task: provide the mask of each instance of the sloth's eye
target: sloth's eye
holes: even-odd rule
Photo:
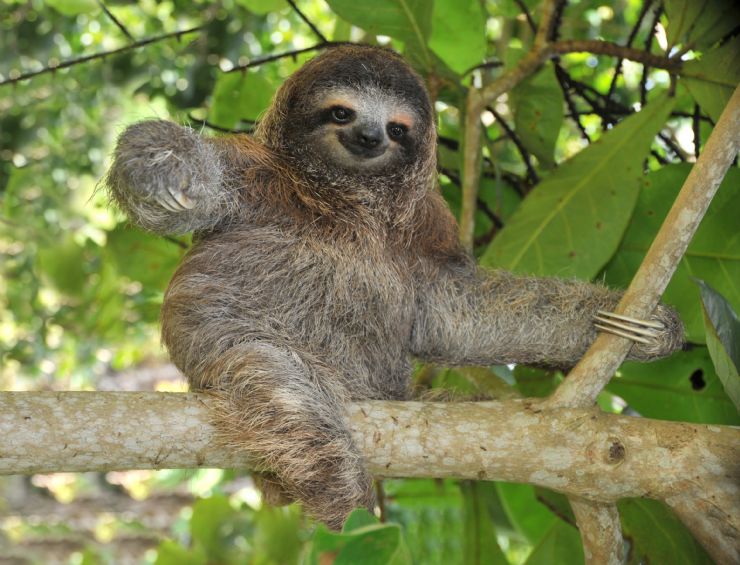
[[[331,114],[332,120],[336,123],[340,124],[344,124],[350,122],[353,116],[353,112],[349,109],[341,106],[337,106],[332,109]]]
[[[407,127],[401,124],[392,123],[389,124],[387,129],[389,137],[394,140],[398,140],[404,136],[407,131]]]

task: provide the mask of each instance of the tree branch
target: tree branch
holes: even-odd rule
[[[634,48],[622,46],[614,43],[600,40],[566,40],[556,42],[551,44],[550,48],[553,53],[562,54],[584,52],[601,55],[608,55],[641,63],[647,66],[664,69],[671,71],[678,71],[681,66],[681,60],[656,55],[646,51]]]
[[[297,55],[317,50],[323,49],[331,45],[336,44],[335,42],[321,42],[309,47],[289,51],[272,55],[254,60],[242,65],[236,66],[229,70],[224,72],[225,74],[242,71],[284,58],[292,57],[296,57]]]
[[[191,28],[168,33],[141,40],[119,48],[90,55],[80,57],[55,64],[51,64],[37,71],[25,73],[0,81],[0,86],[12,84],[38,76],[47,73],[51,73],[61,69],[71,67],[76,65],[103,58],[120,54],[125,52],[143,47],[166,39],[175,38],[179,39],[184,35],[198,32],[202,30],[204,26],[199,26]]]
[[[740,149],[740,87],[737,87],[706,144],[704,150],[694,166],[633,280],[615,312],[640,319],[647,319],[657,304],[685,251],[722,179]],[[624,359],[632,342],[603,332],[549,400],[552,405],[582,406],[593,402]]]
[[[373,474],[386,477],[449,477],[524,482],[607,503],[625,497],[646,496],[663,500],[677,495],[712,499],[729,513],[737,510],[738,498],[740,429],[727,426],[700,425],[605,414],[597,409],[548,409],[541,401],[511,400],[503,402],[473,402],[457,403],[366,401],[349,404],[348,417],[354,439]],[[119,392],[0,392],[0,435],[4,438],[0,455],[0,474],[171,468],[226,467],[249,467],[248,457],[220,449],[209,421],[211,399],[205,394]],[[731,525],[739,518],[727,518]]]

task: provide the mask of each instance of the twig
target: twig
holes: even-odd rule
[[[648,35],[647,36],[644,43],[644,49],[646,52],[650,52],[655,34],[656,27],[658,24],[663,10],[661,5],[656,9],[651,22]],[[646,105],[647,95],[647,80],[649,72],[649,68],[646,64],[642,70],[642,74],[640,82],[640,96],[641,106]]]
[[[523,0],[515,0],[515,2],[520,9],[524,14],[528,24],[530,28],[533,32],[536,32],[537,27],[527,6]]]
[[[519,138],[511,127],[506,122],[500,114],[491,106],[487,106],[488,111],[492,113],[494,117],[509,138],[513,142],[521,156],[528,173],[530,183],[535,184],[539,182],[539,178],[531,162],[531,156]]]
[[[630,47],[635,39],[644,19],[648,12],[652,4],[653,0],[644,0],[642,7],[635,23],[629,34],[625,46]],[[623,58],[619,58],[616,63],[613,76],[606,96],[611,98],[615,90],[618,79],[622,71]]]
[[[189,29],[172,32],[138,41],[117,49],[97,53],[61,62],[57,64],[47,66],[37,71],[30,72],[26,73],[0,81],[0,86],[12,84],[38,76],[46,73],[55,72],[60,69],[71,67],[76,65],[103,58],[116,55],[139,48],[174,37],[178,39],[185,35],[198,32],[202,30],[204,26],[198,26]]]
[[[322,42],[309,47],[289,51],[254,60],[242,65],[236,66],[229,70],[223,72],[225,74],[242,71],[284,58],[295,57],[301,54],[318,50],[337,44],[336,42]]]
[[[130,42],[134,43],[135,39],[132,35],[127,29],[115,16],[104,3],[102,0],[98,0],[99,5],[106,15],[119,29],[129,40]]]
[[[701,136],[700,124],[701,116],[701,110],[698,104],[695,104],[693,113],[692,118],[692,127],[694,138],[694,150],[695,158],[699,158],[700,154]]]
[[[319,38],[322,43],[328,43],[327,39],[301,10],[297,6],[294,0],[287,0],[287,1],[296,13],[310,28],[315,35]]]
[[[196,118],[191,114],[186,115],[190,121],[202,124],[203,126],[218,132],[234,134],[248,134],[252,132],[254,128],[252,127],[245,129],[240,129],[226,128],[213,123],[208,121],[208,120]]]

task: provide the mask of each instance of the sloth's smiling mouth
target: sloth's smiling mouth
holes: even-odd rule
[[[373,148],[368,148],[352,142],[348,140],[345,140],[340,137],[340,142],[345,149],[354,155],[360,157],[367,159],[373,159],[379,157],[385,153],[387,146],[377,146]]]

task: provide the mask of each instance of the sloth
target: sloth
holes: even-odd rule
[[[398,400],[410,398],[411,358],[454,366],[522,363],[541,367],[570,368],[583,355],[600,329],[632,338],[631,359],[650,360],[666,356],[683,345],[683,328],[674,310],[661,304],[644,323],[611,315],[622,293],[588,282],[513,275],[502,271],[483,271],[458,243],[456,223],[436,187],[436,115],[423,81],[398,54],[380,47],[345,45],[328,48],[286,79],[252,135],[203,136],[186,127],[158,119],[129,126],[120,137],[105,182],[112,199],[136,225],[160,234],[194,233],[194,243],[171,280],[162,305],[162,339],[174,364],[186,375],[193,390],[207,391],[215,399],[212,420],[223,447],[245,453],[258,471],[267,502],[301,501],[309,514],[337,529],[354,507],[374,508],[373,482],[351,437],[345,410],[348,402],[363,399]]]

